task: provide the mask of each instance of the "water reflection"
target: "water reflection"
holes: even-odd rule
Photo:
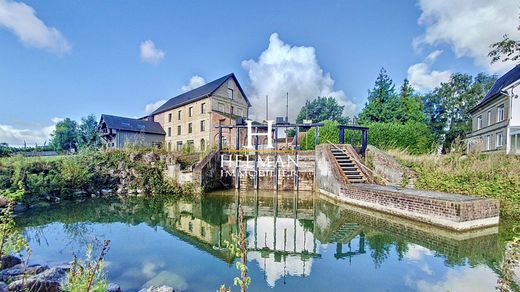
[[[95,200],[61,205],[50,208],[32,210],[16,219],[29,239],[34,255],[32,261],[56,263],[68,260],[73,251],[80,255],[87,244],[100,239],[112,239],[112,249],[107,259],[110,280],[121,284],[126,291],[133,291],[152,284],[165,284],[176,285],[177,290],[203,291],[214,290],[224,283],[230,283],[237,274],[232,264],[233,258],[224,247],[224,241],[229,241],[238,228],[237,218],[239,207],[243,208],[247,228],[248,250],[248,264],[252,281],[251,291],[262,291],[267,289],[309,291],[324,289],[332,291],[355,290],[424,290],[432,286],[444,290],[454,286],[455,280],[472,281],[477,277],[489,287],[496,279],[503,249],[495,228],[463,233],[454,233],[441,229],[358,208],[337,205],[313,193],[263,192],[224,192],[213,194],[199,201],[154,199]]]

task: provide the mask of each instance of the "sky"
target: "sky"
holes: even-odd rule
[[[375,1],[269,1],[96,1],[22,1],[0,0],[0,141],[15,145],[42,143],[48,140],[56,122],[68,117],[77,120],[92,113],[98,117],[103,113],[133,117],[141,117],[172,97],[232,72],[236,75],[253,105],[251,118],[260,119],[265,116],[265,95],[269,96],[270,117],[283,116],[285,112],[285,94],[289,93],[290,119],[294,120],[305,100],[320,96],[334,96],[343,107],[346,115],[353,116],[361,110],[366,102],[368,89],[372,87],[381,67],[385,68],[398,87],[407,77],[417,90],[425,92],[446,81],[452,72],[501,74],[513,67],[511,63],[489,64],[489,44],[500,40],[505,33],[518,40],[520,2],[513,0],[467,0],[447,1],[427,0]]]

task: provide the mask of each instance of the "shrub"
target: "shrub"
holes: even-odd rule
[[[106,255],[110,241],[105,240],[100,254],[97,259],[92,259],[92,245],[87,246],[86,259],[84,260],[78,260],[75,255],[74,258],[71,269],[67,274],[67,280],[65,284],[64,291],[71,292],[103,292],[107,291],[108,285],[104,269],[104,258]]]
[[[382,149],[388,150],[393,149],[399,149],[404,150],[411,154],[423,154],[431,152],[434,146],[434,140],[432,132],[426,124],[415,122],[410,122],[405,124],[393,123],[373,123],[366,125],[369,127],[368,136],[368,143]]]
[[[339,127],[338,129],[339,122],[327,120],[322,122],[325,125],[319,128],[319,132],[318,143],[321,144],[332,142],[330,143],[339,143]],[[302,150],[311,150],[315,149],[315,127],[311,127],[307,132],[299,143]]]

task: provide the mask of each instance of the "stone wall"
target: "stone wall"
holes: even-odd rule
[[[456,230],[466,230],[498,225],[499,220],[499,200],[452,194],[417,190],[371,184],[349,184],[341,177],[340,170],[333,160],[329,145],[319,145],[316,153],[317,161],[316,182],[320,192],[335,200],[400,216],[407,218]]]
[[[203,160],[193,167],[193,182],[195,186],[199,188],[200,191],[208,191],[220,188],[224,184],[226,183],[226,180],[222,180],[221,176],[220,167],[220,156],[219,151],[215,150],[207,155]]]

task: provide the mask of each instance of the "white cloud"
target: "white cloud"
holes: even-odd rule
[[[26,45],[57,53],[65,53],[71,51],[71,46],[62,34],[56,28],[46,26],[46,24],[36,16],[34,9],[24,3],[5,0],[0,0],[0,27],[4,27],[12,32],[18,37],[20,41]]]
[[[268,48],[260,56],[257,61],[253,60],[242,60],[242,66],[248,73],[251,85],[251,90],[249,97],[252,107],[252,118],[259,120],[265,119],[265,96],[269,95],[269,117],[285,116],[286,92],[289,92],[289,120],[293,122],[307,99],[313,99],[319,96],[333,96],[340,104],[345,106],[344,114],[353,116],[356,108],[355,104],[347,99],[343,91],[334,91],[334,82],[329,73],[324,73],[317,60],[315,47],[299,47],[286,44],[280,39],[276,32],[270,36]]]
[[[182,86],[181,88],[182,92],[186,92],[199,87],[205,84],[206,84],[206,82],[204,78],[200,76],[196,75],[195,75],[191,77],[188,84]]]
[[[443,51],[437,50],[428,55],[423,62],[415,64],[409,67],[407,74],[407,77],[411,85],[416,89],[420,91],[425,91],[430,90],[438,86],[443,82],[447,82],[451,76],[452,72],[448,70],[444,71],[431,70],[431,65]]]
[[[415,284],[414,290],[423,292],[438,291],[458,291],[462,292],[467,291],[467,292],[476,291],[494,291],[497,283],[497,276],[492,270],[484,266],[480,266],[473,268],[467,268],[460,270],[455,270],[451,269],[447,271],[445,278],[437,282],[431,282],[424,280],[416,280],[408,281],[408,285],[412,285]]]
[[[153,112],[154,111],[166,102],[166,100],[162,100],[164,99],[160,100],[159,100],[153,103],[147,104],[145,107],[145,115],[147,115]]]
[[[520,34],[517,29],[520,4],[515,0],[498,0],[494,1],[482,0],[441,1],[435,0],[419,0],[419,6],[422,12],[418,22],[426,27],[426,33],[414,40],[414,46],[420,47],[426,44],[431,45],[448,44],[457,57],[468,57],[473,59],[476,65],[486,68],[492,72],[500,72],[512,67],[514,63],[504,63],[500,62],[490,65],[490,60],[487,55],[490,49],[489,45],[502,39],[503,34],[508,34],[518,40]]]
[[[156,48],[154,42],[150,40],[146,40],[140,44],[140,52],[141,60],[152,64],[159,64],[164,58],[166,53],[160,49]]]
[[[23,146],[25,141],[26,144],[27,142],[27,146],[33,146],[37,143],[38,145],[42,145],[45,143],[49,143],[51,137],[50,137],[55,128],[56,123],[63,120],[62,118],[52,118],[51,120],[53,124],[49,126],[25,128],[19,128],[9,125],[0,124],[0,143],[7,143],[12,146]]]

